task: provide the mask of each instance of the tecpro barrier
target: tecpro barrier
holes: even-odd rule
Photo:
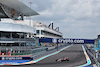
[[[0,60],[34,60],[30,57],[0,57]]]
[[[0,57],[0,65],[4,65],[6,64],[10,65],[8,64],[13,65],[14,64],[15,65],[19,64],[18,65],[21,63],[25,63],[30,61],[34,59],[30,57]]]
[[[94,39],[75,39],[65,38],[63,39],[59,38],[61,39],[51,38],[40,38],[39,41],[41,43],[64,43],[77,44],[94,44]]]

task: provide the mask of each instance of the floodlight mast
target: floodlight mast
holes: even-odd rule
[[[29,25],[31,26],[31,8],[30,10],[30,24]],[[34,2],[29,2],[30,5],[30,9],[31,7],[31,6],[33,3]]]

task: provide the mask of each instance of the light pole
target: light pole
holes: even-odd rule
[[[30,10],[30,27],[31,25],[31,9]],[[31,6],[33,3],[34,2],[29,2],[30,6],[30,9],[31,7]]]

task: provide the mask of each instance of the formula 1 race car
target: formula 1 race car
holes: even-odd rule
[[[60,58],[55,61],[58,62],[69,61],[69,58],[67,57],[63,57],[65,58]]]

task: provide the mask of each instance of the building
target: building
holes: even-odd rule
[[[24,16],[30,16],[38,15],[38,13],[33,10],[18,0],[0,0],[0,20],[1,18],[0,25],[0,54],[1,52],[6,54],[7,56],[9,51],[16,54],[19,54],[24,53],[22,54],[26,53],[24,54],[29,53],[27,54],[31,53],[31,49],[34,48],[35,42],[35,40],[34,35],[36,34],[35,30],[37,30],[33,27],[28,25],[16,23],[15,20],[19,22],[24,22],[21,20],[24,20]],[[31,11],[31,15],[30,14]],[[27,23],[29,23],[28,21]]]
[[[59,28],[58,26],[55,30],[54,28],[53,30],[53,23],[52,23],[48,26],[39,22],[35,21],[33,27],[37,28],[36,29],[36,37],[39,38],[62,38],[62,33],[60,31],[59,33]],[[52,28],[50,28],[50,26],[51,24]],[[57,29],[57,28],[58,28],[58,31]]]
[[[36,31],[36,36],[34,37],[41,38],[62,38],[63,34],[60,32],[59,31],[59,27],[58,27],[55,29],[51,28],[53,27],[51,23],[51,27],[50,25],[48,26],[40,22],[31,20],[31,23],[30,20],[22,20],[24,21],[15,20],[16,23],[24,25],[27,25],[35,28],[36,29],[35,33]],[[29,23],[28,24],[28,22],[29,22]],[[30,26],[30,24],[31,24],[31,25]]]
[[[33,47],[34,49],[34,44],[35,46],[37,42],[38,45],[38,38],[62,38],[62,34],[63,33],[59,32],[59,27],[58,27],[55,29],[53,29],[53,24],[51,24],[48,26],[45,25],[39,22],[38,22],[31,20],[24,20],[24,17],[34,16],[35,15],[39,15],[39,14],[24,4],[18,0],[0,0],[0,49],[1,47],[0,52],[4,52],[8,53],[9,51],[13,52],[14,51],[16,53],[25,53],[30,52]],[[49,27],[52,26],[52,28]]]
[[[99,34],[96,40],[95,38],[95,41],[94,48],[100,48],[100,36]]]

